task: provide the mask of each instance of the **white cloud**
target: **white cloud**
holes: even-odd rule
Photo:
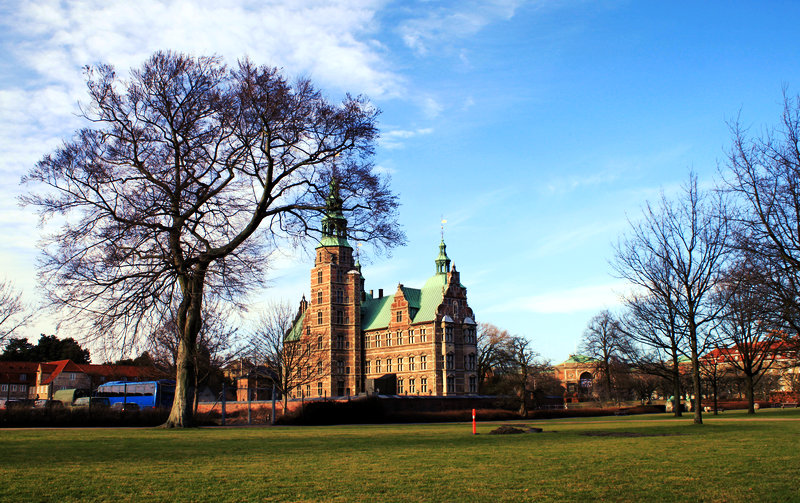
[[[413,130],[391,130],[381,133],[380,143],[384,148],[391,149],[399,148],[403,146],[402,140],[409,139],[418,136],[431,134],[434,130],[431,128],[420,128]]]

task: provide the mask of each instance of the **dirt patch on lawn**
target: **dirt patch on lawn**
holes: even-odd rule
[[[586,436],[609,437],[650,437],[673,436],[683,435],[680,433],[643,433],[623,431],[587,431],[580,434]]]
[[[540,433],[544,431],[541,428],[531,427],[525,424],[517,424],[515,425],[503,425],[490,432],[490,434],[511,434],[534,433]]]

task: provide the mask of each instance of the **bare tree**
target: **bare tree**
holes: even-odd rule
[[[746,395],[748,403],[748,414],[754,414],[754,389],[760,380],[776,363],[778,344],[781,340],[781,332],[769,322],[769,304],[765,302],[767,286],[770,281],[759,267],[759,261],[752,257],[744,257],[728,270],[724,282],[721,286],[719,296],[724,298],[720,319],[716,325],[718,352],[724,363],[740,372],[744,377]]]
[[[642,222],[632,224],[632,232],[618,243],[613,265],[619,275],[631,282],[634,288],[662,299],[671,299],[680,324],[684,329],[692,365],[692,384],[694,396],[694,422],[702,425],[701,388],[699,357],[703,350],[708,327],[716,318],[720,308],[712,302],[712,295],[719,275],[729,252],[728,246],[731,230],[724,201],[715,194],[705,194],[698,189],[696,176],[692,173],[677,200],[668,200],[663,194],[657,207],[647,203]]]
[[[762,300],[771,304],[769,312],[779,318],[781,323],[794,334],[800,334],[800,231],[800,132],[800,97],[790,98],[784,90],[783,111],[779,127],[765,129],[760,137],[751,137],[738,119],[730,124],[733,140],[728,159],[726,177],[729,190],[737,196],[742,210],[737,219],[741,227],[735,245],[751,257],[760,257],[766,274],[769,295]]]
[[[590,320],[581,340],[581,352],[597,361],[595,373],[602,375],[605,385],[605,399],[609,400],[612,396],[619,402],[619,391],[616,385],[617,375],[620,370],[620,364],[625,362],[632,350],[629,340],[625,332],[619,329],[619,324],[608,310],[603,310]]]
[[[255,362],[264,364],[271,373],[277,391],[281,394],[283,402],[283,410],[286,411],[289,396],[294,390],[303,393],[302,388],[315,382],[328,375],[331,369],[326,365],[323,343],[324,337],[319,337],[318,342],[302,340],[298,331],[303,328],[299,322],[304,306],[293,316],[293,310],[287,302],[270,304],[256,320],[250,342],[250,351]]]
[[[639,372],[662,377],[670,382],[674,403],[673,412],[676,417],[682,416],[680,404],[682,375],[680,363],[680,359],[684,351],[685,332],[680,324],[676,307],[676,299],[672,298],[673,289],[658,289],[642,296],[632,292],[625,299],[626,311],[619,321],[618,329],[626,333],[633,343],[634,350],[632,354],[631,363]],[[666,267],[660,274],[657,270],[651,271],[651,277],[669,281],[669,271]],[[658,261],[651,266],[657,268]]]
[[[44,157],[24,179],[32,190],[22,201],[37,207],[44,222],[58,216],[64,227],[45,238],[42,280],[53,301],[71,313],[70,320],[91,322],[94,332],[114,339],[120,347],[153,330],[176,303],[178,343],[176,396],[166,427],[191,426],[195,353],[205,299],[215,298],[236,302],[263,282],[269,249],[297,243],[318,229],[327,194],[334,189],[342,199],[349,224],[348,235],[381,248],[403,242],[404,236],[396,227],[397,200],[370,162],[378,132],[376,125],[377,110],[364,98],[347,96],[340,105],[332,104],[306,79],[289,84],[277,69],[242,61],[230,70],[216,57],[196,57],[158,51],[124,81],[107,64],[87,71],[89,100],[83,115],[91,124],[51,154]]]
[[[6,281],[0,280],[0,348],[5,343],[6,339],[13,336],[30,321],[33,315],[30,309],[24,302],[22,298],[22,293],[14,288],[13,285]]]
[[[505,367],[510,354],[510,347],[513,337],[509,332],[489,323],[480,323],[477,335],[477,368],[479,381],[483,392],[488,377],[494,374],[500,369]]]

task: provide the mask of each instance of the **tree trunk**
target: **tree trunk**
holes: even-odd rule
[[[715,373],[712,379],[713,395],[713,403],[714,409],[713,414],[718,416],[718,381],[716,373],[716,367],[715,369]]]
[[[699,358],[697,346],[696,331],[693,326],[690,325],[690,336],[691,340],[690,344],[691,348],[692,370],[692,378],[694,398],[693,399],[693,420],[694,424],[702,424],[702,411],[701,407],[702,403],[701,392],[702,394],[699,366]]]
[[[673,348],[673,401],[674,399],[673,408],[674,417],[682,417],[681,404],[681,394],[680,371],[677,349]]]
[[[189,280],[181,279],[183,299],[178,310],[178,328],[180,332],[180,338],[176,367],[176,383],[175,396],[170,414],[166,422],[163,426],[167,428],[183,428],[193,426],[193,406],[196,370],[195,365],[195,355],[197,338],[201,328],[202,320],[201,316],[204,276],[200,274]]]
[[[755,414],[754,399],[754,383],[753,376],[749,374],[745,374],[746,393],[748,404],[748,414]]]

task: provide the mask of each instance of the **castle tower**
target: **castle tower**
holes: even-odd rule
[[[338,396],[353,395],[361,392],[360,363],[357,357],[361,352],[360,322],[361,278],[355,267],[352,248],[347,240],[347,221],[342,212],[342,204],[336,180],[332,179],[326,205],[326,213],[322,220],[322,236],[316,249],[315,264],[311,271],[311,300],[308,314],[305,319],[305,330],[310,343],[323,353],[320,359],[324,369],[317,383],[309,388],[308,396]]]

